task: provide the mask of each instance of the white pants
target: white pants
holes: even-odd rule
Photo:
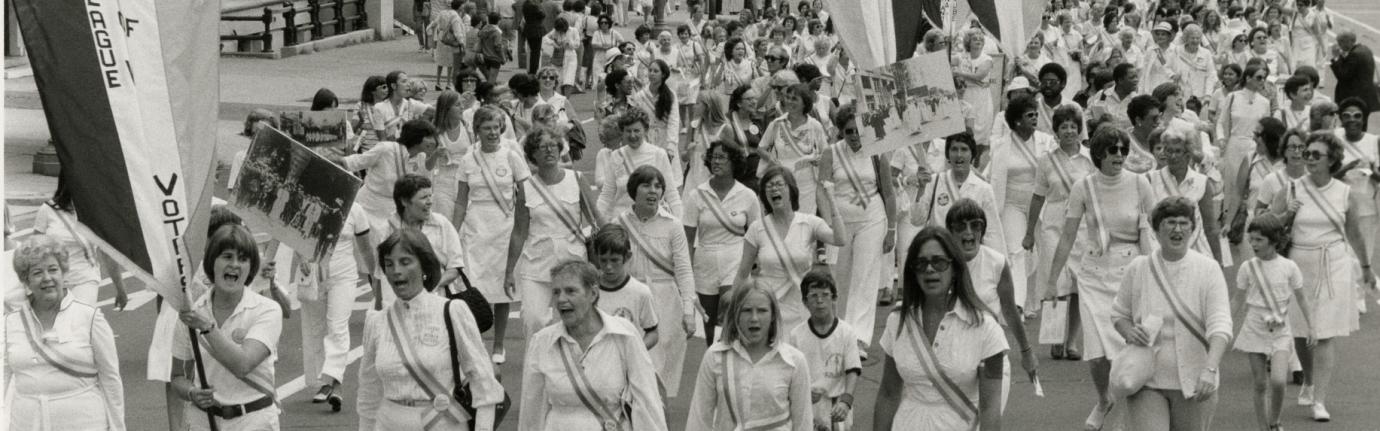
[[[1027,216],[1028,210],[1005,204],[1001,210],[1000,219],[1002,226],[1006,249],[1005,252],[1013,284],[1013,290],[1014,302],[1017,306],[1026,307],[1027,290],[1029,274],[1027,268],[1027,259],[1030,254],[1020,245],[1027,231]]]
[[[845,245],[839,248],[838,263],[834,268],[835,278],[841,301],[844,305],[844,320],[853,326],[860,341],[866,345],[871,343],[874,327],[878,289],[882,286],[884,269],[882,244],[887,233],[885,217],[863,222],[848,222],[846,230],[851,236],[845,240]],[[783,328],[789,330],[794,328]]]
[[[100,282],[95,280],[90,281],[68,286],[68,293],[73,296],[76,301],[95,306],[97,305],[99,288]]]
[[[343,383],[343,375],[349,363],[350,338],[349,321],[352,312],[358,279],[355,269],[347,267],[346,271],[338,270],[323,283],[315,300],[302,300],[301,314],[303,362],[305,380],[308,388],[327,384],[326,377]],[[348,275],[341,274],[348,271]]]
[[[271,406],[246,415],[227,420],[217,417],[215,420],[219,431],[276,431],[280,429],[278,417],[280,413],[279,407]],[[188,424],[188,430],[195,431],[210,431],[206,413],[196,407],[191,403],[185,403],[184,413]]]
[[[27,395],[15,393],[9,408],[10,417],[4,420],[9,424],[8,430],[20,431],[107,430],[109,423],[104,395],[97,384],[62,394]]]
[[[551,286],[549,281],[538,281],[517,277],[515,281],[517,293],[522,304],[521,311],[521,318],[526,330],[525,334],[529,337],[550,324],[553,317],[551,302]]]

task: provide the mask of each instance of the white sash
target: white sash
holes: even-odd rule
[[[80,359],[70,357],[48,347],[41,334],[42,325],[30,307],[25,306],[21,317],[26,337],[35,353],[47,363],[60,371],[73,377],[82,378],[96,378],[98,371],[93,360],[89,363]]]
[[[580,220],[573,215],[571,215],[556,197],[554,193],[541,180],[538,175],[533,175],[528,178],[528,181],[551,209],[557,217],[571,232],[582,244],[586,241],[586,237],[581,230]],[[580,187],[577,180],[576,188]],[[583,205],[582,195],[580,205]]]
[[[928,340],[924,340],[923,327],[917,320],[914,325],[915,330],[907,337],[909,343],[932,386],[938,391],[944,400],[959,416],[964,421],[970,424],[967,429],[976,430],[979,424],[978,417],[978,409],[975,403],[969,399],[967,395],[943,370]],[[912,327],[903,321],[902,326],[902,332]]]
[[[1305,194],[1319,209],[1328,219],[1333,225],[1335,229],[1345,237],[1346,233],[1343,214],[1336,210],[1317,187],[1316,187],[1305,177],[1296,181],[1302,183]]]
[[[734,225],[730,221],[729,216],[721,206],[721,202],[715,194],[705,189],[697,189],[701,199],[704,203],[704,205],[725,230],[734,235],[740,237],[744,236],[747,228]]]
[[[1360,160],[1366,162],[1374,162],[1353,143],[1342,137],[1342,139],[1337,139],[1344,144],[1343,145],[1347,153]]]
[[[1164,296],[1180,325],[1202,344],[1205,349],[1209,347],[1209,343],[1204,334],[1203,325],[1199,322],[1188,318],[1193,314],[1184,305],[1181,299],[1168,285],[1169,282],[1162,258],[1157,254],[1151,257],[1151,271],[1156,285]]]
[[[792,282],[792,286],[800,286],[802,279],[800,272],[793,264],[793,259],[782,235],[777,232],[773,220],[764,217],[761,221],[770,244],[784,270]]]
[[[1093,222],[1089,227],[1094,231],[1094,240],[1099,250],[1105,253],[1108,251],[1111,244],[1110,232],[1105,225],[1105,219],[1101,204],[1093,179],[1089,178],[1083,182],[1089,194],[1088,203],[1092,210]]]
[[[611,411],[591,385],[581,366],[576,365],[571,353],[570,341],[564,342],[558,339],[557,343],[569,381],[577,396],[585,407],[600,420],[603,431],[615,431],[620,429],[620,425],[626,418],[622,411]]]
[[[847,145],[846,143],[840,143],[833,146],[834,159],[835,165],[840,166],[844,172],[849,182],[859,197],[860,206],[866,210],[869,195],[863,185],[860,176],[848,157],[843,147]]]
[[[460,407],[458,400],[451,400],[449,387],[438,380],[429,370],[422,366],[412,347],[411,340],[413,339],[406,324],[400,320],[402,301],[395,301],[390,310],[386,313],[389,327],[393,342],[401,358],[404,367],[414,381],[433,402],[432,408],[423,415],[424,430],[430,430],[441,422],[443,416],[451,422],[462,424],[467,422],[471,417]]]
[[[655,266],[665,272],[673,276],[676,274],[671,257],[659,254],[654,249],[650,247],[649,241],[634,227],[631,217],[631,212],[625,212],[619,218],[620,223],[627,230],[628,234],[632,241],[639,249],[643,251],[643,255]]]
[[[479,167],[487,187],[496,202],[505,215],[511,216],[513,211],[512,207],[513,203],[499,191],[497,179],[490,166],[482,155],[483,151],[477,149],[472,151],[472,155]]]
[[[790,125],[790,121],[787,117],[783,116],[777,122],[779,129],[777,135],[781,140],[789,145],[799,154],[803,157],[807,157],[814,152],[812,151],[807,151],[801,147],[800,143],[797,142],[791,134]]]
[[[1054,172],[1067,192],[1071,193],[1074,182],[1066,167],[1057,155],[1058,151],[1050,151],[1047,155],[1051,162]]]
[[[1030,148],[1027,148],[1025,144],[1021,142],[1013,131],[1011,135],[1012,146],[1018,149],[1018,152],[1027,163],[1034,169],[1038,168],[1035,155]]]
[[[735,427],[733,431],[767,431],[776,429],[790,424],[790,412],[786,411],[774,416],[752,420],[746,419],[746,409],[738,403],[746,399],[738,392],[741,386],[737,384],[736,369],[736,360],[731,349],[723,352],[724,375],[719,385],[722,391],[730,418]]]
[[[1273,315],[1277,317],[1285,317],[1282,308],[1275,294],[1268,284],[1264,273],[1263,266],[1259,258],[1254,258],[1247,263],[1247,265],[1254,281],[1261,291],[1262,298]]]
[[[1196,205],[1194,211],[1195,226],[1194,233],[1193,248],[1198,251],[1207,253],[1211,250],[1203,230],[1203,219]],[[1167,167],[1158,170],[1161,184],[1166,194],[1165,198],[1172,197],[1182,197],[1183,193],[1177,181]],[[1185,179],[1189,178],[1187,173]]]
[[[631,175],[635,169],[635,166],[633,165],[629,155],[627,153],[627,149],[620,149],[619,152],[620,158],[622,159],[623,165],[629,175]]]

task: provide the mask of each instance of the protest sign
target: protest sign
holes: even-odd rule
[[[265,127],[256,134],[248,149],[229,200],[230,208],[257,232],[265,232],[310,260],[319,261],[333,248],[357,192],[362,184],[361,180],[276,129]]]
[[[882,154],[901,148],[964,131],[964,119],[960,100],[955,90],[949,61],[944,52],[917,55],[910,59],[872,70],[860,71],[854,78],[858,99],[857,120],[863,146],[862,154],[868,156]]]
[[[347,120],[348,112],[340,109],[330,111],[288,111],[280,113],[280,121],[281,131],[308,148],[315,150],[322,147],[348,150],[347,145],[348,124]]]

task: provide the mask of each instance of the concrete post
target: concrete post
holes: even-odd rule
[[[366,0],[366,6],[369,27],[375,30],[378,40],[389,40],[395,37],[393,25],[394,19],[394,0]]]

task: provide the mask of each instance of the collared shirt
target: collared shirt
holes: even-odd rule
[[[464,250],[461,244],[459,234],[447,218],[432,212],[423,223],[421,230],[422,234],[428,239],[442,266],[442,271],[449,269],[464,267]],[[382,232],[381,238],[386,238],[399,229],[402,224],[401,220],[395,215]],[[385,256],[379,256],[380,260]]]
[[[609,156],[600,183],[600,193],[598,201],[599,214],[609,220],[631,209],[633,201],[626,189],[628,180],[633,170],[644,165],[656,168],[662,175],[666,182],[662,199],[662,206],[676,216],[683,214],[683,206],[680,195],[681,178],[672,174],[671,160],[665,149],[645,142],[635,149],[628,145],[612,152]]]
[[[729,431],[750,424],[775,424],[782,418],[787,419],[782,426],[761,429],[765,431],[813,431],[813,413],[811,403],[810,371],[804,354],[787,344],[778,342],[769,352],[754,363],[740,342],[735,341],[730,345],[719,341],[711,346],[703,357],[697,376],[697,380],[686,429],[700,430]],[[737,405],[732,407],[733,415],[739,422],[734,424],[729,414],[727,401],[723,395],[726,389]],[[726,361],[734,361],[734,374],[731,380],[726,375],[728,368]],[[725,387],[730,381],[737,383],[735,387]]]
[[[257,341],[268,349],[270,355],[257,365],[245,378],[267,388],[274,388],[275,365],[283,321],[280,307],[278,303],[246,288],[234,310],[215,330],[222,332],[235,343],[242,345],[249,340]],[[207,383],[215,388],[214,397],[217,402],[228,405],[246,404],[267,395],[244,382],[211,355],[204,352],[202,356]],[[184,336],[173,337],[173,358],[189,362],[194,359],[190,340]],[[213,317],[211,299],[215,289],[207,289],[191,306],[204,317]],[[186,334],[190,331],[185,324],[179,321],[176,334]]]
[[[1152,259],[1163,259],[1159,253],[1137,257],[1127,266],[1122,288],[1113,300],[1112,321],[1127,320],[1138,323],[1153,315],[1161,316],[1164,322],[1153,347],[1156,352],[1155,374],[1146,386],[1158,389],[1182,390],[1186,398],[1196,394],[1197,379],[1207,365],[1207,348],[1194,337],[1176,318],[1151,269]],[[1196,322],[1203,331],[1203,336],[1210,340],[1214,336],[1231,337],[1232,321],[1225,278],[1218,263],[1209,256],[1190,250],[1178,261],[1164,261],[1166,287],[1176,292],[1183,309],[1188,311],[1186,318]]]
[[[550,279],[549,271],[557,262],[573,259],[585,260],[585,245],[558,215],[555,208],[560,208],[563,213],[573,218],[582,235],[588,235],[596,220],[590,220],[582,210],[580,185],[574,170],[566,170],[560,183],[546,186],[556,203],[548,202],[543,194],[536,190],[533,181],[543,181],[539,176],[533,175],[523,183],[525,203],[529,216],[527,241],[523,246],[515,275],[529,280],[546,281]]]
[[[1122,99],[1117,93],[1114,86],[1098,93],[1090,102],[1088,119],[1090,120],[1109,115],[1115,128],[1128,132],[1133,126],[1127,110],[1132,99],[1141,94],[1137,91],[1133,91]]]
[[[501,198],[510,209],[515,199],[515,185],[527,179],[531,174],[528,164],[518,152],[506,145],[499,145],[495,152],[485,152],[477,148],[472,150],[470,156],[462,158],[460,170],[461,181],[469,185],[469,199],[470,205],[494,204]],[[484,163],[490,168],[491,177],[487,177],[477,158],[483,158]],[[487,178],[492,178],[494,182],[491,186]]]
[[[374,430],[379,419],[377,415],[380,405],[388,400],[414,401],[431,399],[411,376],[405,367],[388,322],[388,313],[401,313],[399,320],[405,327],[411,339],[401,341],[408,343],[419,365],[449,389],[455,381],[450,362],[451,352],[443,312],[447,299],[440,296],[420,293],[409,300],[397,299],[392,309],[367,314],[362,342],[364,351],[360,361],[357,409],[359,414],[360,430]],[[461,381],[469,383],[473,396],[473,406],[479,408],[496,405],[504,398],[504,389],[495,377],[493,368],[473,316],[462,302],[455,302],[449,308],[456,334],[459,363],[463,377]]]
[[[1168,48],[1162,48],[1152,42],[1144,52],[1140,62],[1137,66],[1141,74],[1139,86],[1143,93],[1151,93],[1158,85],[1170,81],[1171,76],[1175,73],[1174,66],[1174,58],[1178,56],[1179,49],[1171,44]]]
[[[568,332],[564,324],[555,324],[542,329],[532,337],[523,369],[522,407],[518,428],[523,430],[542,431],[603,429],[600,418],[586,406],[585,394],[577,392],[572,382],[579,379],[585,388],[591,389],[604,404],[593,408],[602,408],[621,416],[625,414],[625,406],[631,409],[631,430],[667,430],[662,400],[657,391],[656,374],[651,358],[642,342],[640,330],[627,320],[595,310],[597,317],[603,321],[603,327],[593,338],[586,349],[581,347]],[[579,367],[579,373],[573,376],[568,371],[563,349],[571,362],[568,366]]]
[[[396,212],[396,205],[392,198],[394,185],[398,179],[411,172],[408,151],[402,144],[390,141],[381,141],[364,153],[350,155],[343,158],[343,164],[346,170],[353,171],[367,170],[368,174],[365,178],[363,186],[356,195],[356,202],[364,208],[372,220],[381,221],[385,220]]]
[[[103,395],[105,412],[112,430],[124,430],[124,396],[119,367],[119,361],[113,332],[100,310],[91,305],[78,302],[69,292],[60,303],[52,327],[44,331],[29,302],[24,300],[22,308],[6,313],[4,371],[4,381],[16,396],[52,396],[66,394],[93,386]],[[91,378],[73,376],[56,368],[34,350],[25,331],[25,318],[33,330],[43,332],[40,336],[51,350],[82,365],[96,369],[96,376]],[[27,412],[34,415],[48,414],[46,412]],[[49,418],[39,422],[51,423]]]
[[[410,120],[422,118],[429,107],[423,102],[405,97],[396,109],[390,100],[384,100],[376,103],[372,109],[373,126],[375,131],[383,131],[386,139],[397,140],[403,124]]]
[[[680,221],[664,209],[660,209],[649,220],[643,221],[629,210],[627,219],[631,221],[629,235],[638,235],[645,240],[645,245],[652,248],[652,253],[670,258],[675,274],[669,274],[651,261],[639,243],[632,246],[632,257],[627,263],[628,274],[651,285],[672,281],[680,294],[684,312],[688,313],[692,311],[696,300],[694,277],[688,245],[683,227]],[[677,193],[667,193],[672,196]],[[615,223],[621,222],[616,218]]]
[[[743,238],[728,231],[709,207],[715,205],[722,209],[728,223],[735,228],[745,232],[751,224],[762,217],[760,201],[753,191],[736,180],[726,195],[721,199],[707,180],[697,186],[695,192],[688,193],[685,201],[683,222],[685,226],[696,228],[696,246],[703,247],[741,245]],[[712,198],[713,202],[705,201]]]
[[[931,224],[943,226],[948,211],[957,200],[965,198],[974,200],[984,211],[987,216],[989,226],[1002,226],[1000,219],[1000,207],[995,198],[992,186],[972,172],[963,181],[952,188],[957,189],[958,196],[951,196],[949,189],[955,182],[951,170],[945,173],[934,175],[919,199],[914,202],[911,212],[912,225],[921,226]],[[983,243],[998,250],[1006,250],[1004,234],[1002,229],[987,229]]]
[[[1078,153],[1071,156],[1061,150],[1053,150],[1044,157],[1039,159],[1039,173],[1033,194],[1045,197],[1045,202],[1041,217],[1046,223],[1056,223],[1061,225],[1063,221],[1070,190],[1078,181],[1097,170],[1090,157],[1088,148],[1080,146]],[[1068,176],[1069,184],[1063,184],[1060,176],[1054,167],[1051,157],[1059,157]]]
[[[933,385],[930,374],[922,364],[917,349],[923,341],[918,314],[904,324],[899,310],[888,314],[884,330],[878,341],[883,351],[893,359],[903,384],[901,402],[891,431],[922,429],[927,430],[965,430],[968,426],[945,400],[938,388]],[[976,312],[960,305],[956,305],[941,318],[933,340],[928,340],[940,368],[972,401],[978,398],[978,367],[985,359],[1009,350],[1005,333],[995,317],[985,311]]]
[[[811,387],[824,392],[825,396],[830,398],[837,397],[846,392],[846,375],[851,373],[861,377],[862,367],[857,335],[852,326],[844,320],[835,318],[833,325],[823,333],[817,332],[808,320],[790,331],[786,342],[801,351],[805,358],[811,372]]]

